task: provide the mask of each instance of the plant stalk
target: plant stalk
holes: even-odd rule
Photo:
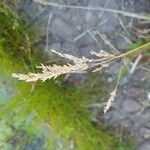
[[[117,56],[116,57],[116,58],[120,58],[124,57],[135,54],[136,53],[138,53],[145,50],[150,50],[150,42],[147,43],[139,47],[129,51],[125,53],[121,54]]]

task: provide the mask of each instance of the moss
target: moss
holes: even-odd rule
[[[15,80],[10,77],[11,72],[33,70],[35,65],[43,61],[43,59],[39,57],[39,52],[34,46],[34,31],[30,28],[14,14],[12,14],[12,10],[1,2],[0,3],[0,24],[1,29],[0,34],[0,69],[1,67],[0,77],[6,82],[4,83],[10,82],[9,86],[13,94],[6,102],[1,105],[0,114],[1,122],[0,127],[5,128],[6,134],[4,132],[0,132],[0,139],[0,143],[5,143],[0,147],[3,149],[23,149],[24,146],[28,146],[30,142],[34,140],[33,136],[39,137],[43,140],[42,149],[52,149],[60,144],[58,142],[62,143],[63,149],[67,149],[72,141],[74,141],[75,147],[80,150],[86,149],[87,150],[96,149],[105,150],[114,149],[116,150],[131,149],[131,143],[125,139],[123,142],[119,142],[117,137],[113,134],[108,132],[104,126],[101,126],[97,128],[93,127],[88,117],[90,112],[81,106],[89,102],[89,95],[94,94],[93,92],[98,95],[105,96],[105,89],[101,80],[92,86],[94,89],[99,87],[99,91],[90,90],[91,87],[84,86],[76,87],[72,85],[58,84],[52,80],[44,83],[38,82],[30,84]],[[27,132],[15,140],[11,141],[23,131]],[[89,91],[92,92],[88,95]],[[34,145],[33,143],[29,145]]]

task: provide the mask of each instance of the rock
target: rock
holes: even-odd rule
[[[120,121],[121,128],[122,127],[126,129],[128,129],[132,127],[132,124],[130,120],[128,119],[124,119]]]
[[[150,138],[150,129],[148,128],[142,127],[140,130],[140,135],[142,138],[146,138],[144,139]]]
[[[88,4],[89,7],[97,7],[95,6],[99,7],[98,6],[100,7],[103,2],[104,4],[104,0],[98,1],[100,0],[91,0],[93,1],[90,0]]]
[[[85,17],[86,21],[90,21],[92,17],[92,13],[89,11],[87,11],[85,15]]]
[[[68,24],[60,18],[56,18],[56,20],[55,18],[52,24],[51,22],[51,26],[49,28],[51,34],[56,35],[65,40],[72,41],[72,38],[73,30],[69,24]]]
[[[83,25],[83,29],[86,30],[92,27],[95,27],[96,29],[97,24],[101,23],[100,22],[98,16],[98,14],[100,13],[96,12],[87,11],[85,14],[84,20],[85,20]]]
[[[145,123],[145,127],[150,129],[150,121],[149,121]]]
[[[118,72],[120,67],[120,63],[116,62],[113,62],[115,63],[111,63],[113,64],[109,66],[107,70],[104,71],[109,75],[113,75],[117,73]]]
[[[28,0],[22,0],[20,5],[20,9],[24,11],[25,11],[25,12],[28,16],[29,17],[33,19],[35,16],[35,15],[38,11],[38,7],[35,3]]]
[[[134,125],[132,126],[133,128],[138,129],[138,133],[139,131],[138,127],[139,128],[144,127],[145,128],[149,128],[150,130],[150,116],[149,118],[150,114],[150,113],[146,113],[142,110],[140,111],[139,111],[136,113],[131,115],[130,117]]]
[[[93,1],[89,0],[89,5],[88,3],[89,7],[105,7],[113,9],[117,9],[118,7],[117,2],[116,4],[116,0],[91,0]],[[111,16],[111,13],[110,14]]]
[[[150,139],[148,139],[143,141],[139,144],[139,145],[137,149],[140,150],[150,150]]]
[[[115,17],[111,15],[108,14],[110,13],[107,13],[103,14],[101,18],[101,22],[105,21],[106,20],[108,21],[106,23],[99,26],[98,29],[100,32],[101,33],[107,33],[111,34],[115,29],[118,25],[118,19]]]
[[[126,85],[128,82],[128,78],[126,74],[125,76],[123,76],[120,82],[120,85]],[[127,92],[125,90],[122,92]]]
[[[118,36],[115,37],[114,41],[117,49],[122,50],[124,49],[127,44],[129,44],[129,42],[122,37],[118,35]]]
[[[92,56],[90,52],[90,51],[94,51],[96,48],[94,44],[92,45],[88,45],[83,47],[82,46],[80,50],[82,55],[83,56],[84,56],[88,58],[90,58]]]
[[[52,43],[49,47],[49,49],[47,50],[49,50],[53,49],[57,51],[61,51],[61,44],[59,43]]]
[[[63,42],[62,45],[62,46],[61,50],[68,54],[69,54],[80,57],[80,53],[78,48],[77,48],[75,43],[66,41],[67,42]]]
[[[122,120],[126,120],[127,116],[123,111],[113,110],[111,113],[112,117],[111,115],[110,122],[112,123],[119,122],[117,123],[122,122]]]
[[[136,101],[128,99],[124,101],[122,105],[123,110],[129,113],[133,113],[139,111],[141,109],[141,105]]]
[[[106,32],[104,33],[109,33],[113,31],[118,24],[118,20],[114,15],[113,17],[112,13],[103,11],[101,11],[94,13],[94,15],[92,17],[92,21],[90,19],[90,22],[93,22],[93,23],[97,21],[99,22],[96,24],[99,24],[104,21],[106,20],[108,21],[104,24],[97,27],[100,32],[102,33]],[[91,0],[93,1],[89,1],[89,7],[104,7],[114,9],[118,9],[118,6],[115,0]],[[96,15],[97,17],[98,15],[98,19],[94,19]]]
[[[150,92],[148,92],[147,95],[148,100],[150,100]]]
[[[148,0],[139,0],[138,2],[137,0],[134,4],[134,8],[135,12],[139,13],[144,12],[150,13],[150,1]]]
[[[113,82],[113,78],[109,77],[108,78],[108,83],[112,83]]]
[[[77,3],[79,0],[64,0],[65,4],[70,5]]]
[[[20,10],[24,12],[23,16],[24,16],[23,18],[27,21],[29,22],[36,21],[37,24],[37,22],[41,24],[39,25],[43,25],[46,21],[47,23],[47,19],[49,15],[49,8],[47,9],[48,8],[41,6],[43,5],[36,5],[38,4],[30,0],[21,0],[20,7],[19,5],[19,10]]]
[[[64,79],[64,83],[67,83],[77,85],[83,84],[86,78],[86,74],[84,73],[74,73],[66,75]]]
[[[142,115],[142,116],[144,119],[145,120],[150,121],[150,107],[146,107],[143,112]]]
[[[83,27],[83,25],[85,22],[85,11],[81,10],[80,11],[75,9],[72,9],[70,13],[70,17],[71,15],[70,20],[71,24],[76,27],[76,26],[80,26]]]

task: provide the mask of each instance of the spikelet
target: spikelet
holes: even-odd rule
[[[100,52],[96,52],[92,51],[90,53],[100,58],[103,58],[101,57],[106,58],[110,58],[114,56],[113,54],[103,51],[105,50],[100,50]]]
[[[117,89],[116,91],[116,89],[114,90],[109,94],[111,95],[107,102],[105,108],[104,106],[104,110],[103,110],[106,115],[107,112],[110,108],[116,96]]]
[[[38,80],[42,80],[43,82],[48,79],[55,78],[56,78],[61,75],[69,73],[71,73],[79,71],[86,70],[87,66],[86,64],[82,63],[78,62],[80,63],[78,63],[74,65],[69,64],[67,65],[59,66],[55,65],[51,66],[43,66],[45,65],[37,66],[37,67],[42,69],[42,72],[40,73],[32,73],[24,74],[12,73],[12,77],[17,78],[19,80],[25,80],[27,82],[33,82]]]
[[[52,50],[50,51],[56,54],[61,57],[65,58],[66,59],[72,60],[74,64],[69,64],[61,66],[57,65],[49,66],[45,66],[42,64],[39,66],[36,67],[39,68],[42,70],[41,73],[32,73],[24,74],[16,73],[12,73],[12,77],[17,78],[19,80],[25,80],[27,82],[33,82],[39,80],[45,81],[45,80],[53,78],[56,78],[61,75],[71,73],[80,72],[88,69],[89,68],[96,67],[96,69],[92,72],[100,71],[102,68],[110,66],[109,65],[109,63],[95,63],[95,61],[91,59],[89,59],[85,57],[79,58],[72,55],[61,53],[54,50]],[[98,57],[100,62],[102,58],[109,58],[114,55],[112,55],[106,52],[102,51],[101,51],[98,53],[97,53],[93,51],[92,52],[90,52]]]

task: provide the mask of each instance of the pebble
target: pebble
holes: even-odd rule
[[[122,105],[123,110],[124,110],[129,113],[131,113],[139,111],[141,108],[141,106],[138,102],[131,99],[132,100],[128,99],[124,101]]]
[[[142,115],[145,119],[146,120],[150,120],[150,107],[145,107],[145,109],[143,111]]]
[[[85,14],[86,21],[90,21],[90,20],[92,17],[92,13],[90,11],[86,11],[88,12]]]
[[[70,25],[69,25],[64,21],[60,18],[55,18],[55,19],[51,25],[50,28],[50,33],[54,35],[56,35],[63,39],[70,41],[74,40],[72,38],[73,30]]]
[[[70,74],[66,75],[65,80],[64,78],[64,83],[70,83],[68,84],[78,85],[83,84],[86,78],[86,74],[84,73],[72,73],[74,74]]]
[[[61,44],[59,43],[52,43],[50,46],[49,50],[52,49],[57,50],[55,51],[61,50]]]
[[[109,77],[108,80],[109,83],[112,83],[113,82],[113,78]]]
[[[80,0],[65,0],[66,4],[71,5],[76,3]]]
[[[146,139],[149,138],[150,138],[150,129],[148,128],[142,127],[140,130],[140,136]]]
[[[93,50],[93,52],[96,48],[94,44],[90,45],[88,45],[84,47],[81,47],[80,51],[81,51],[82,56],[86,56],[84,57],[90,58],[92,56],[90,52],[91,51]]]
[[[127,40],[126,41],[123,37],[119,36],[116,36],[114,40],[115,42],[115,46],[116,44],[117,49],[122,50],[124,49],[127,44],[129,44]]]
[[[150,100],[150,92],[148,92],[147,95],[148,100]]]
[[[145,127],[150,129],[150,121],[149,121],[145,123]]]
[[[139,145],[137,149],[138,150],[150,150],[150,139],[148,139],[143,141],[139,144]]]
[[[115,29],[118,25],[118,23],[119,23],[117,18],[112,15],[111,15],[108,13],[104,13],[101,17],[100,19],[101,21],[102,22],[106,20],[106,23],[99,26],[98,29],[100,32],[101,33],[107,33],[111,34]]]
[[[134,8],[135,6],[135,10],[137,13],[141,12],[145,12],[150,13],[150,1],[148,0],[140,0],[136,2],[135,2],[134,6],[135,4]]]

